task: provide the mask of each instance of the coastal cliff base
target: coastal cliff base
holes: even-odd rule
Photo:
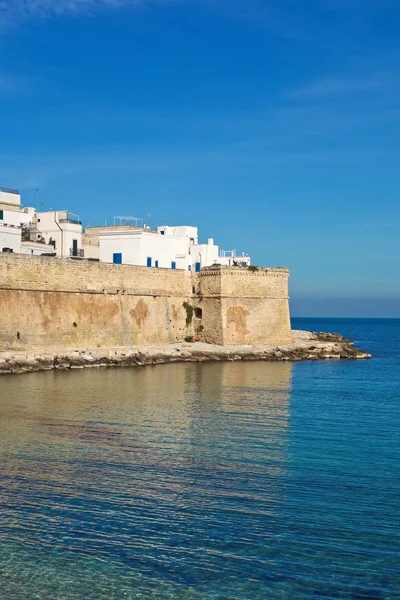
[[[294,330],[292,344],[276,346],[261,345],[257,346],[222,346],[200,343],[183,343],[155,346],[122,347],[68,350],[53,350],[26,352],[5,351],[0,353],[0,375],[29,373],[41,371],[104,367],[130,367],[185,362],[236,361],[294,361],[348,359],[370,359],[371,355],[355,348],[353,342],[338,334],[305,332]]]

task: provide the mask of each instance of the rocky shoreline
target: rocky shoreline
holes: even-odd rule
[[[355,348],[353,342],[338,334],[293,331],[293,344],[277,346],[220,346],[201,343],[180,343],[168,345],[67,350],[54,349],[42,351],[0,351],[0,375],[19,374],[55,370],[64,370],[88,368],[125,367],[141,366],[185,362],[236,361],[294,361],[352,359],[370,359],[371,355]]]

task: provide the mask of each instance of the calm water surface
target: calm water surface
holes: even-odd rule
[[[150,600],[249,599],[400,599],[400,321],[295,320],[294,327],[338,331],[357,340],[358,344],[378,356],[373,361],[309,363],[174,365],[140,369],[34,374],[0,379],[0,503],[0,598],[5,600],[136,599]]]

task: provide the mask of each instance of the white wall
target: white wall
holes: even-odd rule
[[[218,256],[219,252],[219,247],[213,244],[198,244],[190,247],[190,253],[191,259],[192,269],[195,270],[195,264],[200,262],[201,268],[212,265],[219,262]]]
[[[52,253],[54,252],[54,247],[46,244],[31,242],[32,241],[22,242],[20,253],[28,255],[39,256],[43,254]]]
[[[198,243],[198,228],[191,226],[160,226],[156,229],[160,235],[163,231],[165,236],[187,238],[188,245]]]
[[[155,267],[156,259],[160,268],[171,268],[171,263],[176,262],[176,268],[195,271],[196,263],[200,263],[200,269],[217,263],[231,266],[234,260],[250,264],[250,257],[220,257],[218,247],[212,238],[208,239],[208,244],[193,244],[192,240],[197,238],[197,228],[184,226],[180,227],[165,227],[158,227],[158,233],[150,233],[142,230],[132,231],[123,230],[117,231],[107,231],[99,232],[100,261],[112,263],[114,254],[118,253],[122,254],[122,264],[130,264],[142,266],[147,266],[147,259],[151,257],[151,266]],[[174,235],[167,235],[168,231]],[[161,231],[166,232],[161,235]]]
[[[1,209],[3,214],[3,218],[0,222],[0,252],[4,248],[11,248],[15,252],[20,252],[21,244],[21,234],[20,215],[19,211]]]
[[[41,212],[37,213],[37,230],[46,243],[49,243],[50,238],[56,242],[55,249],[57,256],[66,257],[70,256],[70,250],[73,246],[73,240],[76,239],[78,243],[78,250],[82,249],[82,225],[74,223],[64,222],[67,217],[68,211],[56,211],[52,212]]]
[[[2,188],[0,188],[0,205],[2,205],[9,210],[14,211],[19,211],[21,202],[20,195],[17,193],[9,192]]]
[[[36,209],[29,207],[27,207],[22,210],[21,209],[20,216],[21,224],[26,225],[27,225],[31,224],[34,218],[36,213]]]
[[[187,245],[184,238],[173,237],[140,231],[133,232],[121,231],[122,232],[99,233],[100,253],[100,261],[113,263],[113,253],[122,253],[122,263],[143,266],[147,266],[147,258],[151,257],[154,268],[157,260],[159,268],[171,268],[171,263],[176,262],[176,269],[187,269],[189,264],[189,256],[187,250]]]

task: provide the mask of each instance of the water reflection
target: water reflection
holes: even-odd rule
[[[400,463],[398,437],[399,404],[393,393],[384,404],[380,398],[385,385],[392,385],[393,371],[374,386],[359,375],[360,364],[217,363],[177,365],[138,369],[49,373],[0,379],[0,489],[2,516],[0,523],[0,598],[39,600],[115,600],[140,598],[147,600],[294,600],[368,597],[393,600],[400,586],[397,564],[400,537],[393,523],[397,516],[400,478],[393,478]],[[339,369],[345,369],[346,377],[338,377]]]
[[[215,580],[238,580],[244,562],[253,561],[252,570],[255,577],[265,571],[256,548],[267,551],[266,536],[273,535],[279,515],[279,491],[285,469],[291,365],[287,364],[225,364],[182,365],[136,370],[82,371],[74,373],[46,373],[2,380],[0,405],[2,429],[0,448],[3,456],[1,478],[4,516],[0,531],[3,552],[20,544],[35,547],[39,554],[48,554],[88,556],[130,570],[138,576],[196,588]]]

